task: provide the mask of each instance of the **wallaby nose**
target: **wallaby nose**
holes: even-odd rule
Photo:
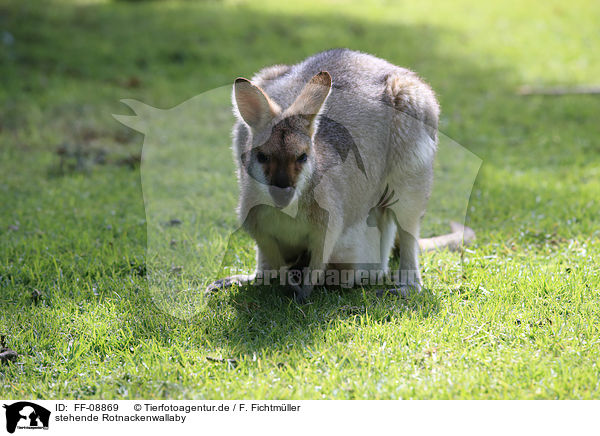
[[[270,185],[269,188],[269,192],[274,201],[275,205],[279,208],[283,208],[287,206],[291,201],[294,195],[295,191],[293,187],[280,188],[276,186]]]
[[[292,186],[291,180],[286,168],[282,166],[278,166],[273,173],[270,181],[270,185],[272,185],[278,188],[287,188]]]

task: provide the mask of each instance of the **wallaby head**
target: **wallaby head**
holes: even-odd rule
[[[250,130],[251,143],[241,157],[243,166],[250,176],[265,186],[275,205],[281,208],[285,207],[300,196],[303,186],[313,173],[315,166],[314,137],[318,127],[319,118],[331,89],[332,81],[329,72],[320,72],[307,83],[291,105],[284,110],[259,87],[244,78],[239,78],[235,81],[233,99],[237,117],[247,124]]]

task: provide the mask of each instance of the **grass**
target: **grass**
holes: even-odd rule
[[[597,84],[600,71],[596,18],[600,12],[598,3],[576,0],[567,7],[560,2],[378,2],[162,2],[56,1],[52,2],[4,0],[0,4],[0,333],[6,346],[20,353],[17,362],[0,366],[0,398],[258,398],[587,399],[600,397],[600,298],[598,204],[600,193],[599,99],[592,95],[517,97],[518,86]],[[366,51],[417,71],[436,89],[443,108],[441,131],[483,160],[468,206],[468,221],[477,233],[477,242],[462,254],[434,253],[421,257],[429,290],[407,301],[375,298],[369,290],[316,292],[308,305],[299,306],[274,289],[233,289],[198,305],[192,296],[220,267],[228,233],[236,227],[233,210],[237,196],[229,143],[227,101],[219,100],[223,114],[217,127],[205,124],[203,146],[195,151],[201,176],[185,194],[201,206],[184,215],[145,214],[139,159],[144,137],[117,123],[110,114],[129,111],[118,100],[130,97],[160,108],[169,108],[274,63],[294,63],[313,53],[338,45]],[[147,249],[170,240],[201,258],[174,257],[184,264],[183,273],[167,272],[193,289],[181,295],[184,312],[168,313],[147,281]],[[232,241],[224,264],[247,269],[252,266],[252,242],[242,236]],[[235,359],[235,364],[208,361],[207,357]],[[164,226],[172,217],[182,219],[181,226]],[[193,180],[193,173],[181,173],[179,181]],[[42,293],[37,302],[30,295],[35,288]]]

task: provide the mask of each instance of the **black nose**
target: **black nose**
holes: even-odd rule
[[[278,171],[273,177],[271,185],[282,189],[287,188],[291,186],[291,182],[286,172],[282,171]]]

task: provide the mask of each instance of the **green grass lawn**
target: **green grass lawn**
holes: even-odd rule
[[[600,206],[600,99],[598,95],[518,96],[520,85],[542,86],[600,84],[599,2],[575,1],[444,2],[232,1],[175,2],[37,1],[0,0],[0,333],[3,345],[20,354],[16,362],[0,365],[0,398],[11,398],[384,399],[397,398],[444,399],[587,399],[600,397]],[[299,306],[277,290],[255,287],[217,294],[207,302],[194,302],[195,291],[209,282],[220,268],[228,232],[235,227],[236,187],[230,148],[228,100],[220,100],[222,126],[201,129],[211,143],[198,150],[200,173],[192,199],[202,207],[188,216],[146,217],[139,162],[144,136],[118,123],[111,114],[132,114],[119,100],[130,97],[159,108],[170,108],[273,63],[294,63],[317,51],[342,46],[368,52],[419,72],[436,90],[442,107],[441,132],[483,160],[468,207],[468,221],[477,233],[477,242],[462,253],[427,253],[420,259],[429,289],[412,299],[376,298],[370,290],[316,291],[308,304]],[[154,235],[195,250],[182,272],[166,271],[190,287],[181,312],[168,312],[146,280],[148,247]],[[252,242],[244,236],[232,240],[226,264],[244,269],[252,268]],[[181,226],[159,226],[169,217],[183,220]]]

